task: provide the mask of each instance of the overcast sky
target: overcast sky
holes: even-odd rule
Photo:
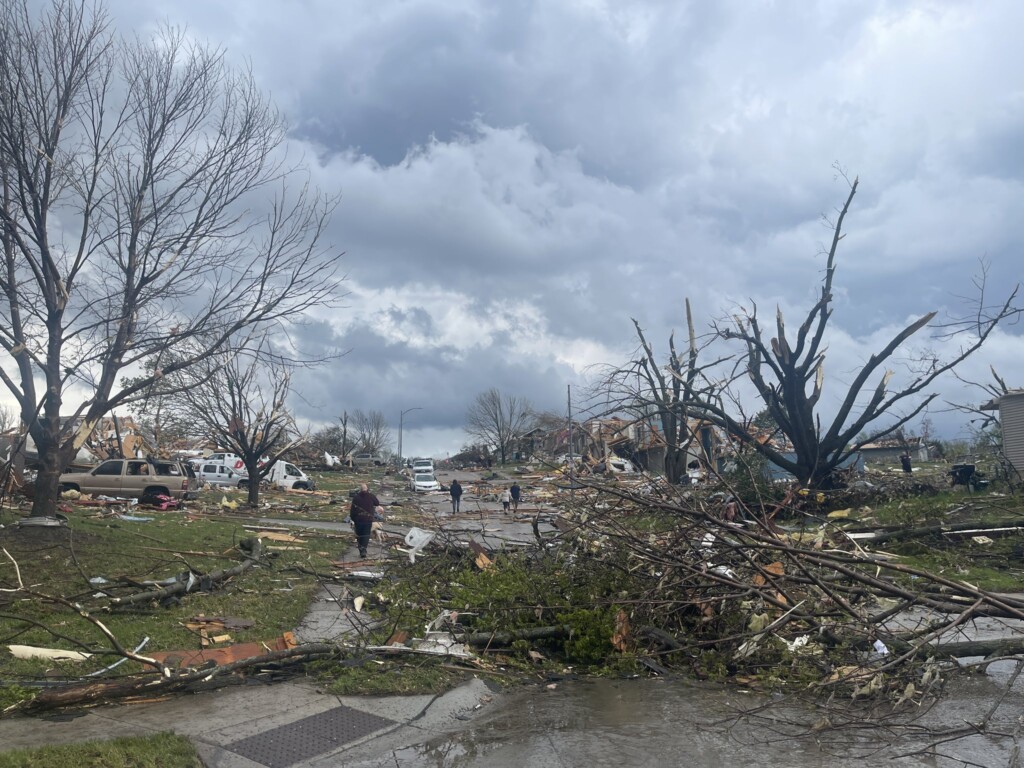
[[[981,258],[991,263],[989,291],[1001,295],[1018,280],[1023,238],[1024,3],[907,1],[675,2],[628,0],[411,0],[254,2],[250,0],[108,1],[121,32],[147,34],[160,19],[187,26],[193,36],[224,45],[230,58],[249,66],[288,117],[295,154],[304,154],[320,187],[343,195],[330,238],[345,254],[346,308],[322,314],[305,330],[305,343],[349,350],[344,358],[300,380],[294,406],[302,419],[327,423],[345,409],[381,410],[397,426],[401,409],[422,408],[405,416],[404,453],[444,456],[462,446],[465,407],[489,386],[526,398],[539,408],[565,410],[566,384],[583,385],[590,365],[628,359],[634,348],[630,316],[638,319],[661,349],[671,328],[684,326],[683,297],[691,297],[699,326],[752,299],[770,316],[779,304],[793,326],[814,295],[830,233],[821,220],[843,202],[849,187],[833,166],[861,179],[840,257],[826,392],[834,397],[851,369],[911,318],[933,309],[955,311]],[[1014,385],[1024,385],[1024,348],[1018,327],[1010,327],[968,367],[967,374],[982,379],[991,363]],[[960,432],[959,418],[932,414],[948,437]],[[977,399],[949,381],[943,397]]]

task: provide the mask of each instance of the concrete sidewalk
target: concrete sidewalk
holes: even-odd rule
[[[299,768],[359,763],[396,765],[392,753],[464,727],[467,716],[493,700],[493,693],[479,679],[473,679],[442,696],[368,697],[339,697],[318,692],[314,684],[306,680],[267,685],[239,686],[205,693],[177,695],[163,702],[129,705],[109,705],[51,717],[0,719],[0,742],[4,749],[60,744],[170,731],[190,737],[208,768]]]

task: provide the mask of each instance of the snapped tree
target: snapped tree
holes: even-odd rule
[[[800,483],[815,487],[829,485],[836,470],[864,445],[896,432],[923,411],[938,394],[924,392],[938,377],[952,370],[981,347],[1000,323],[1019,312],[1014,305],[1019,288],[1014,287],[1004,302],[988,307],[982,290],[969,319],[952,321],[937,329],[945,338],[962,340],[955,352],[943,359],[936,353],[920,353],[911,363],[908,376],[895,388],[889,386],[894,373],[884,367],[910,338],[932,323],[936,313],[931,311],[905,326],[859,368],[838,400],[838,407],[824,421],[819,403],[825,382],[826,333],[832,317],[837,249],[843,237],[843,223],[857,190],[858,180],[852,181],[847,199],[835,220],[819,297],[794,334],[786,328],[781,309],[776,312],[775,335],[766,340],[755,305],[738,311],[731,324],[716,327],[718,337],[742,345],[741,369],[763,401],[765,410],[789,442],[789,450],[782,450],[770,442],[758,441],[748,422],[729,411],[724,393],[701,399],[701,413],[781,468],[793,474]]]
[[[665,449],[664,471],[667,480],[675,485],[686,476],[688,464],[694,454],[706,464],[710,459],[701,448],[693,451],[699,428],[700,406],[709,396],[709,386],[703,375],[703,367],[698,364],[700,349],[694,328],[689,299],[685,303],[687,322],[687,349],[682,353],[676,349],[674,332],[669,338],[669,354],[666,364],[661,362],[637,320],[632,319],[639,344],[638,355],[627,365],[609,370],[602,378],[600,388],[606,400],[606,411],[630,414],[634,425],[651,431],[651,444],[662,443]]]
[[[468,409],[466,419],[466,432],[479,440],[490,449],[498,452],[501,464],[506,463],[508,456],[518,440],[532,423],[533,411],[531,404],[527,400],[511,395],[504,395],[495,387],[479,394]]]
[[[347,459],[352,448],[351,437],[349,430],[349,413],[345,411],[338,418],[339,424],[321,428],[312,434],[307,441],[308,445],[320,452],[329,453],[339,457],[343,462]]]
[[[322,195],[283,161],[284,126],[280,116],[258,90],[250,73],[229,67],[222,52],[194,42],[180,30],[164,29],[151,40],[124,40],[114,34],[103,6],[84,0],[56,0],[37,16],[30,0],[10,0],[0,7],[0,230],[4,260],[0,270],[0,344],[11,366],[0,366],[0,380],[17,401],[21,419],[34,442],[40,459],[32,516],[53,514],[59,475],[103,415],[139,396],[159,378],[183,371],[226,348],[234,337],[260,335],[265,328],[283,325],[313,307],[332,303],[338,294],[337,257],[322,241],[335,201]],[[158,361],[152,370],[119,387],[118,376],[147,360]],[[80,404],[61,412],[70,399]]]

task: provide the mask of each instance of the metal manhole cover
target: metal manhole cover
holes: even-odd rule
[[[393,721],[343,706],[334,708],[226,745],[226,749],[270,768],[285,768],[312,757],[329,752],[347,743],[394,724]]]

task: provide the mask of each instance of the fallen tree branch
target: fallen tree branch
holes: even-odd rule
[[[175,595],[188,593],[200,585],[201,581],[197,580],[191,584],[187,581],[181,581],[160,589],[141,592],[111,599],[108,609],[121,606],[161,600]],[[262,545],[259,539],[247,539],[251,544],[252,548],[251,553],[246,556],[246,560],[231,568],[212,572],[204,578],[215,585],[241,574],[258,563],[262,553]]]
[[[531,640],[569,636],[572,629],[568,626],[545,626],[499,632],[480,632],[459,634],[455,635],[456,639],[466,644],[478,646],[485,646],[495,643],[504,645],[520,639]]]
[[[149,696],[184,690],[199,683],[207,684],[211,681],[241,670],[285,661],[296,663],[334,656],[345,650],[340,645],[321,643],[310,643],[205,669],[196,669],[180,675],[175,675],[172,670],[167,670],[161,675],[149,674],[109,681],[74,684],[44,690],[32,699],[21,703],[12,710],[32,714],[60,707],[80,706],[105,700],[140,695]]]

